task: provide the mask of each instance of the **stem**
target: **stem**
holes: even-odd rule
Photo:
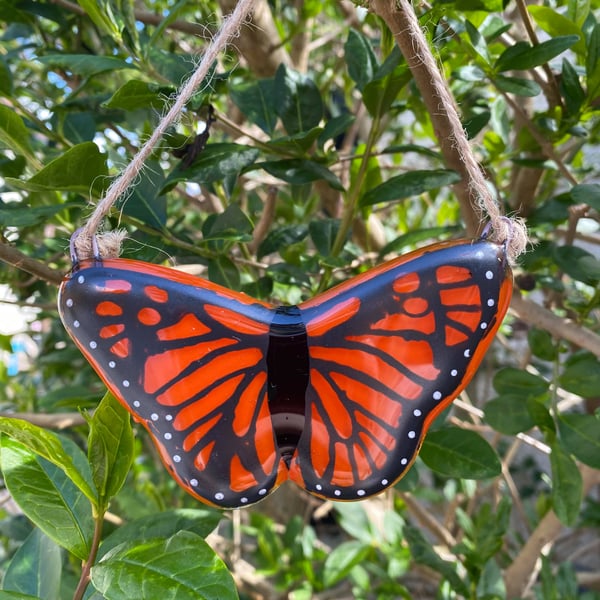
[[[347,237],[355,218],[359,199],[363,183],[367,173],[369,160],[373,153],[373,148],[379,135],[380,118],[377,114],[373,119],[368,138],[365,145],[365,150],[362,155],[360,167],[357,176],[356,180],[346,198],[344,210],[339,228],[331,250],[331,256],[337,256],[342,251]],[[328,286],[332,271],[332,267],[326,267],[321,278],[317,292],[318,293],[322,292]]]
[[[103,521],[104,519],[104,510],[101,513],[95,516],[95,523],[93,536],[89,556],[83,565],[81,575],[77,587],[73,596],[73,600],[81,600],[83,597],[90,580],[90,572],[96,558],[101,539]]]
[[[27,272],[43,280],[56,285],[60,285],[63,279],[63,275],[59,272],[49,267],[45,264],[27,256],[14,247],[6,243],[0,242],[0,260],[9,264],[16,268]]]

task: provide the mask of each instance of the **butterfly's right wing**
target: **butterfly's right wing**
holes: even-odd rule
[[[166,268],[130,260],[84,261],[61,285],[59,301],[60,314],[67,331],[111,391],[151,435],[165,465],[181,486],[202,501],[222,507],[237,507],[261,500],[286,474],[279,457],[268,406],[266,360],[272,311],[271,307],[201,279]]]
[[[475,372],[508,307],[512,285],[512,279],[503,247],[484,240],[441,243],[382,265],[351,280],[300,306],[306,326],[310,366],[310,381],[307,391],[304,429],[290,467],[290,478],[309,491],[327,498],[345,500],[359,499],[378,493],[398,480],[413,463],[430,423],[462,390]]]

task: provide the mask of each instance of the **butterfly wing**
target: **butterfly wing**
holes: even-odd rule
[[[130,260],[116,259],[101,261],[85,261],[62,283],[59,296],[59,310],[66,329],[113,394],[150,433],[165,465],[182,487],[204,502],[223,507],[239,506],[259,500],[272,490],[284,475],[276,444],[268,406],[266,361],[272,308],[198,278],[166,268]]]
[[[307,332],[310,369],[310,380],[306,397],[305,427],[290,466],[290,478],[313,494],[333,499],[352,500],[378,493],[398,480],[413,463],[430,423],[463,389],[475,372],[508,307],[512,281],[503,248],[481,239],[476,242],[450,242],[401,257],[353,279],[300,306]]]

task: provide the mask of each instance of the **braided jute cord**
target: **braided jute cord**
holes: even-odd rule
[[[462,183],[466,189],[470,205],[469,209],[475,211],[481,221],[489,219],[488,229],[490,239],[505,244],[507,257],[512,263],[525,249],[528,242],[527,232],[522,219],[503,216],[472,150],[461,122],[453,97],[427,42],[410,0],[370,0],[371,8],[384,19],[391,30],[405,58],[429,112],[445,158],[449,168],[455,169],[462,177]]]
[[[85,224],[79,231],[73,242],[78,259],[90,258],[98,253],[105,258],[111,258],[119,255],[124,232],[108,232],[97,236],[98,230],[103,220],[108,214],[111,208],[120,197],[127,193],[143,168],[144,164],[170,126],[177,121],[184,107],[205,79],[213,63],[224,49],[231,38],[235,36],[252,10],[255,0],[239,0],[233,12],[224,18],[219,30],[205,51],[199,64],[191,76],[184,83],[176,94],[169,110],[162,118],[154,131],[123,171],[112,183]],[[95,244],[91,243],[95,238]]]

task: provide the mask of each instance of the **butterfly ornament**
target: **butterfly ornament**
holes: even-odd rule
[[[504,247],[484,238],[438,243],[377,266],[297,306],[274,306],[204,280],[169,268],[126,259],[79,259],[72,243],[73,268],[59,289],[59,312],[68,333],[115,397],[148,430],[168,471],[188,493],[207,504],[225,508],[247,506],[264,498],[287,479],[314,495],[333,500],[359,500],[381,492],[399,480],[413,464],[430,424],[470,382],[508,309],[513,280]]]

